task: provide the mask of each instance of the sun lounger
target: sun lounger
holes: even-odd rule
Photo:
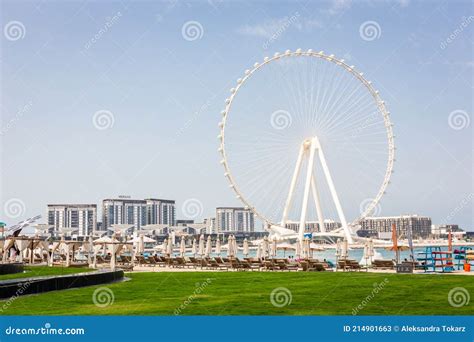
[[[394,269],[395,265],[395,262],[392,260],[374,260],[372,263],[372,267],[376,269]]]
[[[293,270],[297,271],[299,269],[299,265],[294,263],[290,263],[286,260],[282,259],[278,259],[275,263],[280,269],[281,270],[285,270],[289,271]]]
[[[140,266],[143,265],[147,264],[146,263],[146,261],[144,257],[145,256],[140,255],[136,255],[135,257],[137,262]]]
[[[223,260],[225,259],[220,257],[216,257],[214,258],[215,260],[220,266],[221,267],[231,268],[232,266],[230,262],[227,260],[230,260],[226,258],[227,261]]]
[[[247,260],[243,260],[239,262],[241,263],[241,264],[244,269],[248,269],[252,271],[256,270],[260,270],[260,264],[252,263]]]
[[[217,260],[213,259],[212,258],[209,262],[210,266],[215,269],[228,270],[229,267],[225,264],[221,263],[218,263]]]
[[[360,271],[362,268],[358,262],[354,260],[350,259],[344,259],[338,261],[338,268],[343,269],[343,271]]]
[[[280,267],[273,262],[273,261],[269,259],[270,260],[264,260],[263,263],[263,268],[266,270],[280,270]]]
[[[147,265],[151,267],[155,267],[156,266],[156,262],[153,256],[150,256],[145,259]]]

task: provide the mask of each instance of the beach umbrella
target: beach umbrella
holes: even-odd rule
[[[89,267],[92,267],[92,262],[93,244],[93,240],[92,236],[89,236],[87,248],[87,258]],[[49,256],[49,253],[48,254]]]
[[[173,242],[171,238],[169,238],[168,241],[167,249],[167,253],[171,258],[173,251]]]
[[[262,252],[261,245],[258,245],[257,248],[257,252],[256,257],[257,259],[261,259],[262,255]]]
[[[335,254],[336,258],[339,258],[341,255],[342,248],[341,244],[341,240],[339,238],[336,242]]]
[[[196,239],[194,238],[192,242],[191,253],[195,256],[197,252]]]
[[[451,229],[449,229],[448,234],[448,252],[450,252],[451,253],[453,249],[452,246],[452,234]]]
[[[204,242],[204,235],[201,235],[199,239],[199,246],[198,251],[199,249],[198,253],[201,257],[203,256],[205,251]]]
[[[310,258],[310,241],[308,237],[307,236],[304,240],[303,245],[303,254],[304,258]]]
[[[262,256],[266,258],[267,257],[269,256],[269,243],[268,238],[269,237],[265,236],[262,242]]]
[[[235,258],[236,256],[238,251],[238,247],[236,239],[234,235],[232,237],[232,242],[233,254]]]
[[[395,224],[392,224],[392,240],[393,244],[392,249],[393,250],[395,251],[395,255],[396,259],[395,258],[397,265],[399,262],[399,252],[397,235],[396,226]]]
[[[180,246],[180,256],[183,257],[184,257],[185,253],[185,240],[184,236],[181,237]]]
[[[348,240],[346,239],[344,239],[342,243],[341,256],[342,259],[347,259],[348,257]]]
[[[271,255],[274,259],[276,257],[277,253],[277,242],[275,237],[272,242]]]
[[[175,231],[172,231],[170,234],[169,238],[171,239],[172,243],[172,245],[175,245],[176,243],[176,235]]]
[[[235,247],[234,242],[235,244],[235,238],[232,234],[228,239],[228,248],[227,253],[228,257],[234,257],[235,255]]]
[[[370,238],[368,242],[368,256],[371,258],[375,255],[374,244],[372,239]]]
[[[245,238],[243,244],[243,254],[247,257],[249,253],[249,246],[247,238]]]
[[[145,248],[144,247],[144,235],[142,234],[141,233],[138,239],[138,251],[139,253],[143,253]]]
[[[164,254],[166,254],[166,252],[168,244],[168,240],[166,237],[162,244],[161,248],[161,252]]]
[[[218,237],[216,241],[215,252],[216,254],[220,256],[221,251],[221,247],[220,238]]]
[[[297,240],[295,244],[295,258],[299,259],[301,256],[301,244],[299,240]]]
[[[212,252],[212,245],[211,236],[209,235],[206,243],[205,254],[206,257],[209,257]]]
[[[370,265],[371,261],[370,262],[369,251],[369,243],[367,240],[364,244],[363,251],[363,255],[359,263],[360,264],[366,266]]]

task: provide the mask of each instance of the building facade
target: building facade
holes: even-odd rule
[[[324,224],[326,231],[327,232],[331,231],[335,229],[343,227],[342,226],[342,224],[333,220],[328,219],[324,219]],[[316,221],[308,221],[305,225],[305,232],[309,233],[314,232],[320,232],[319,225],[320,224]],[[293,231],[297,232],[299,231],[299,221],[287,221],[285,225],[287,229],[295,230]]]
[[[48,225],[53,226],[54,233],[58,233],[60,228],[77,228],[78,230],[77,234],[80,236],[87,236],[93,233],[97,228],[97,204],[48,204],[47,209]]]
[[[217,207],[216,210],[216,225],[217,233],[226,233],[249,232],[253,232],[255,228],[254,213],[250,209],[246,209],[242,207]]]
[[[428,238],[431,233],[431,224],[432,226],[431,218],[423,216],[413,215],[401,215],[403,216],[383,217],[367,217],[360,222],[361,228],[358,234],[362,236],[372,236],[384,239],[391,238],[392,226],[394,223],[395,225],[398,237],[402,239],[407,239],[409,230],[411,230],[413,239]]]
[[[171,226],[175,224],[175,200],[151,199],[138,200],[130,199],[104,199],[102,205],[103,212],[102,213],[102,230],[106,230],[115,224],[129,224],[134,225],[135,229],[139,229],[143,226],[151,224],[166,224]]]

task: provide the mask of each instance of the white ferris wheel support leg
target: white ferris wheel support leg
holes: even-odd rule
[[[304,192],[303,201],[300,219],[299,228],[299,241],[302,243],[304,239],[304,234],[306,222],[306,218],[308,202],[314,166],[314,157],[317,144],[316,138],[312,138],[310,141],[306,141],[302,144],[307,148],[309,148],[309,157],[308,161]]]
[[[286,228],[286,223],[288,218],[288,214],[292,203],[294,192],[298,176],[300,172],[303,156],[305,154],[305,150],[304,143],[303,143],[300,148],[295,168],[291,182],[289,192],[286,201],[282,217],[281,223],[281,227]]]
[[[313,174],[311,179],[311,188],[316,207],[319,224],[320,230],[320,232],[326,232],[326,230],[324,224],[324,220],[321,206],[319,194],[317,184],[315,179],[314,174]],[[316,171],[313,168],[313,173]]]
[[[346,219],[335,188],[330,172],[325,159],[324,154],[321,148],[321,146],[317,137],[313,139],[317,145],[318,153],[319,157],[329,188],[332,197],[340,220],[346,236],[348,242],[353,243],[352,235],[347,223]]]

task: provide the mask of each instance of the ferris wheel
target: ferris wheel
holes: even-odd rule
[[[258,217],[268,228],[281,231],[292,225],[297,227],[297,237],[302,241],[308,222],[317,222],[320,235],[340,233],[352,243],[355,227],[364,218],[380,211],[379,203],[389,183],[393,170],[395,146],[390,114],[378,92],[355,67],[334,56],[319,52],[298,49],[265,57],[263,63],[256,63],[239,78],[226,103],[220,124],[219,146],[226,177],[238,199]],[[340,228],[330,232],[326,226],[328,222],[339,222]]]

